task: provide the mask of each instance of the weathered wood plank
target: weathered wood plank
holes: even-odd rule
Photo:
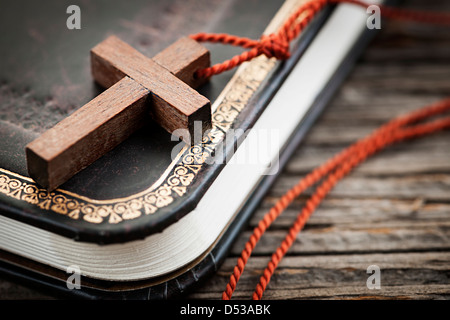
[[[344,123],[349,123],[356,127],[366,127],[366,130],[374,129],[379,125],[396,117],[436,102],[440,98],[433,95],[421,94],[412,95],[389,91],[385,92],[381,95],[375,93],[371,93],[367,90],[356,90],[349,81],[340,90],[338,95],[334,101],[333,107],[321,116],[320,123],[333,126],[340,125]],[[370,105],[363,109],[360,105],[367,105],[368,94],[370,97]],[[319,127],[315,127],[315,129],[323,129],[323,126]],[[446,96],[442,94],[442,99]]]
[[[345,228],[336,226],[317,228],[311,228],[302,232],[298,236],[296,240],[290,249],[288,254],[295,255],[303,255],[336,253],[393,252],[408,252],[434,250],[450,250],[450,223],[444,223],[431,222],[413,225],[365,224]],[[255,255],[271,255],[281,243],[288,232],[284,230],[275,230],[273,231],[267,231],[253,251]],[[239,255],[244,247],[245,242],[249,239],[251,232],[246,230],[238,239],[231,252],[234,255]]]
[[[345,147],[355,142],[359,139],[364,137],[371,133],[388,120],[379,120],[376,124],[372,121],[364,125],[366,123],[364,119],[359,119],[356,114],[354,118],[350,117],[344,122],[340,122],[335,120],[322,124],[323,126],[317,129],[313,129],[304,144],[318,144],[335,147],[338,146]],[[450,135],[447,131],[431,135],[437,139],[448,143]],[[413,141],[404,142],[403,145],[412,145],[418,141],[425,140],[430,141],[434,139],[431,139],[420,138]],[[382,152],[384,153],[392,149],[399,148],[396,146],[392,146]]]
[[[315,213],[310,218],[305,227],[305,230],[321,228],[338,227],[343,228],[355,228],[355,226],[376,226],[380,227],[387,226],[424,226],[428,223],[445,223],[449,221],[450,215],[450,204],[436,203],[427,203],[421,198],[408,200],[376,199],[333,198],[329,198],[323,202]],[[299,200],[294,203],[276,219],[271,228],[276,230],[281,228],[284,230],[291,225],[303,206],[304,202]],[[266,200],[256,212],[249,223],[249,228],[254,228],[277,199],[266,198]]]
[[[413,142],[404,143],[390,147],[377,156],[372,157],[358,167],[351,175],[392,176],[450,172],[450,162],[448,158],[448,149],[450,149],[450,132],[446,133],[437,135],[431,139],[420,139]],[[285,167],[284,174],[294,175],[300,177],[308,173],[316,167],[324,163],[331,157],[344,149],[344,147],[336,146],[327,146],[310,144],[306,144],[297,150],[295,157],[298,157],[302,161],[292,161]]]
[[[367,197],[371,198],[376,197],[384,199],[388,198],[392,199],[397,198],[401,199],[422,198],[437,201],[446,201],[450,200],[450,175],[443,173],[441,174],[420,174],[407,176],[379,177],[350,175],[338,183],[334,189],[330,192],[330,196],[337,197],[354,197],[352,198]],[[298,181],[299,177],[287,175],[283,175],[280,180],[276,182],[269,194],[271,197],[279,197]],[[310,195],[312,190],[307,190],[304,194]]]
[[[313,256],[303,257],[285,257],[274,274],[263,298],[268,299],[389,299],[424,299],[450,297],[449,284],[450,252],[429,252],[421,253],[375,254],[341,255]],[[268,261],[268,257],[252,257],[249,262],[240,281],[233,297],[237,298],[249,299],[259,279],[261,273]],[[217,274],[209,283],[188,297],[196,298],[219,299],[235,264],[235,259],[229,258],[225,262]],[[368,277],[367,268],[371,265],[376,265],[380,267],[381,277],[381,290],[368,289],[366,283]]]

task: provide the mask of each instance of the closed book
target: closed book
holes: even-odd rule
[[[254,39],[276,31],[303,0],[281,1],[215,2],[137,1],[130,4],[118,1],[80,3],[80,28],[69,28],[68,1],[38,3],[9,2],[0,15],[0,26],[7,32],[1,39],[0,132],[2,136],[0,158],[0,269],[3,273],[53,293],[86,298],[123,299],[152,299],[177,297],[186,293],[218,269],[240,231],[303,137],[330,99],[375,31],[366,29],[366,11],[348,6],[326,6],[291,45],[289,59],[281,61],[262,55],[238,68],[213,77],[198,90],[212,102],[212,128],[199,143],[190,146],[164,130],[149,117],[142,128],[121,144],[54,190],[45,189],[31,179],[27,170],[24,146],[103,91],[90,75],[89,50],[110,35],[115,35],[150,58],[179,38],[199,31],[236,34]],[[206,45],[210,51],[213,64],[228,58],[241,50],[219,45]],[[80,275],[80,288],[70,286],[73,273]]]

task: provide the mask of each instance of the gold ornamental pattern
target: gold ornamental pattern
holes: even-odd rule
[[[217,107],[212,115],[212,130],[204,137],[202,142],[189,148],[183,149],[168,168],[165,177],[146,190],[125,198],[105,200],[98,200],[89,198],[60,189],[51,192],[42,188],[29,178],[0,168],[0,194],[10,197],[55,214],[64,215],[72,219],[85,221],[93,224],[105,223],[116,224],[126,220],[136,219],[144,215],[155,214],[158,210],[171,204],[176,198],[184,195],[216,148],[223,140],[228,130],[272,69],[276,66],[276,60],[261,56],[241,66],[215,103]]]

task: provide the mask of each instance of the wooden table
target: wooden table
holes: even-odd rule
[[[269,299],[450,299],[450,131],[446,132],[393,146],[370,159],[337,185],[311,218],[276,271],[263,297]],[[247,230],[239,237],[229,257],[215,275],[187,297],[195,299],[219,299],[239,255],[254,226],[275,201],[300,178],[334,154],[390,119],[446,97],[450,95],[450,29],[384,21],[381,31],[357,64],[354,70],[293,157],[253,217]],[[305,201],[307,194],[296,201],[273,225],[258,244],[237,287],[234,298],[249,299],[272,253],[279,244]],[[42,299],[53,298],[0,277],[0,299]],[[425,1],[413,0],[404,4],[409,7],[450,11],[450,2],[442,0]],[[366,282],[368,277],[367,268],[371,265],[379,265],[381,274],[381,289],[367,289]]]

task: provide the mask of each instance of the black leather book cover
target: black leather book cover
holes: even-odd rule
[[[0,16],[0,27],[3,31],[0,40],[0,152],[0,208],[3,215],[76,240],[103,244],[122,242],[143,238],[166,227],[191,211],[223,167],[225,161],[217,161],[212,164],[207,159],[214,156],[227,130],[231,128],[246,130],[256,121],[288,71],[285,63],[262,57],[250,63],[238,76],[234,76],[234,70],[214,77],[199,90],[215,107],[212,115],[213,129],[201,144],[183,149],[183,143],[173,140],[170,134],[149,119],[144,127],[119,146],[76,175],[51,193],[28,178],[24,149],[27,144],[103,91],[93,80],[90,71],[89,50],[110,35],[114,34],[150,58],[179,38],[197,32],[222,32],[258,39],[284,2],[278,1],[135,1],[129,3],[118,1],[91,1],[75,3],[64,1],[27,2],[23,1],[3,1]],[[242,50],[237,48],[216,45],[211,47],[212,63],[221,62]],[[296,54],[290,59],[291,65],[300,55],[319,27],[322,15],[302,37]],[[80,29],[69,29],[71,12],[67,13],[68,7],[74,4],[80,7]],[[223,145],[225,155],[235,147],[235,142]]]

